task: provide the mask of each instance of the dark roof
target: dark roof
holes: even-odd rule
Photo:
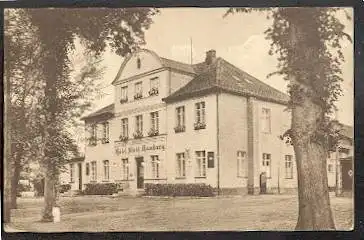
[[[92,118],[97,116],[106,115],[113,115],[114,113],[114,103],[111,104],[106,106],[88,115],[81,118],[81,120],[84,120]]]
[[[217,58],[215,62],[210,65],[207,65],[203,63],[194,65],[195,72],[197,73],[196,77],[183,87],[164,99],[167,102],[177,101],[181,99],[185,99],[196,95],[210,91],[220,90],[241,95],[256,97],[267,101],[278,102],[278,103],[287,104],[289,99],[289,96],[279,91],[257,79],[221,58]]]
[[[184,63],[169,59],[161,57],[160,57],[163,66],[169,68],[178,70],[190,73],[195,73],[193,66],[189,64]]]
[[[343,124],[339,124],[341,125],[341,129],[340,134],[345,137],[350,139],[354,139],[354,131],[353,127],[348,125]]]

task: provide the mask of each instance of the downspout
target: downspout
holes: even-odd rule
[[[220,127],[219,124],[219,90],[216,93],[216,107],[217,115],[216,113],[217,131],[217,152],[216,156],[217,162],[217,183],[218,195],[220,195],[220,153],[219,136],[220,138],[219,131],[220,130],[219,127]]]

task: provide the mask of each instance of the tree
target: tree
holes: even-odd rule
[[[37,98],[41,88],[41,79],[37,70],[38,66],[39,48],[37,44],[37,40],[34,34],[34,30],[29,23],[29,18],[28,20],[21,10],[12,10],[14,11],[5,10],[5,34],[4,39],[5,57],[5,78],[9,88],[8,96],[9,100],[6,113],[8,117],[7,122],[12,127],[6,131],[12,136],[11,148],[7,154],[11,168],[11,208],[16,208],[16,202],[18,185],[20,174],[23,169],[28,163],[30,159],[34,159],[38,153],[37,138],[40,129],[34,120],[37,115],[35,111],[37,103]]]
[[[295,153],[297,165],[298,185],[299,213],[296,230],[314,230],[335,229],[330,204],[327,179],[326,162],[328,151],[331,147],[333,131],[329,116],[336,108],[334,104],[341,94],[340,83],[342,79],[340,65],[344,59],[341,49],[341,40],[345,38],[351,40],[350,36],[344,32],[344,26],[335,15],[339,8],[277,8],[255,9],[231,8],[225,15],[241,12],[266,11],[268,18],[273,18],[273,25],[265,31],[266,36],[271,42],[271,49],[269,53],[278,55],[278,71],[271,74],[281,74],[288,83],[290,99],[289,106],[292,114],[291,127],[286,133],[291,139]]]
[[[69,55],[75,48],[75,38],[79,38],[90,54],[98,57],[108,45],[123,57],[144,42],[144,32],[152,22],[151,17],[157,13],[155,9],[134,8],[132,9],[27,9],[26,12],[30,19],[31,24],[36,27],[42,53],[40,70],[45,82],[44,95],[41,99],[43,114],[42,125],[45,129],[43,139],[44,144],[43,148],[44,157],[43,164],[46,170],[45,175],[45,205],[42,221],[53,221],[52,208],[55,203],[55,185],[61,167],[74,150],[74,143],[65,129],[68,124],[67,120],[80,115],[81,111],[73,111],[81,106],[79,100],[87,86],[88,74],[92,74],[96,69],[92,69],[82,77],[78,79],[70,79],[70,64]]]

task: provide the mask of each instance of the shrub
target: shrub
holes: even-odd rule
[[[84,195],[113,195],[111,194],[117,193],[119,187],[118,184],[114,183],[88,183],[90,184],[85,184],[85,189],[83,192]]]
[[[214,190],[210,185],[202,184],[145,184],[145,194],[151,196],[190,196],[209,197],[214,196]]]
[[[70,190],[71,189],[71,185],[69,184],[63,184],[59,186],[59,193],[64,193]]]

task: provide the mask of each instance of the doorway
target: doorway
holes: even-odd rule
[[[137,188],[139,189],[144,188],[144,162],[143,157],[136,157],[138,158],[134,158],[136,159],[137,171]]]
[[[266,172],[262,172],[260,175],[260,194],[266,194],[267,192],[267,181]]]
[[[81,192],[82,188],[82,163],[78,163],[78,171],[79,169],[78,173],[79,181],[78,180],[79,186],[80,187],[78,187]]]
[[[341,161],[342,179],[342,187],[343,191],[352,191],[353,178],[352,161],[344,160]]]

